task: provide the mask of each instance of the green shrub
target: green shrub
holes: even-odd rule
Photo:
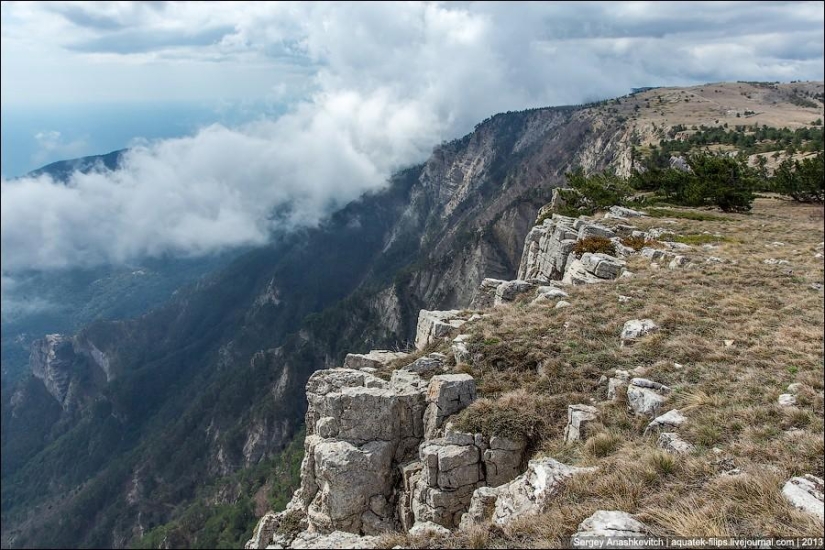
[[[784,160],[777,168],[772,179],[773,189],[780,194],[786,195],[799,202],[825,202],[825,158],[821,152],[814,157],[808,158],[801,161]]]

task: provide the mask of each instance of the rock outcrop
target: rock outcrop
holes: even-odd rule
[[[343,368],[350,369],[359,370],[367,368],[377,369],[382,367],[397,359],[405,357],[410,354],[403,352],[395,352],[387,350],[372,350],[366,354],[347,354],[344,360]]]
[[[598,409],[592,406],[581,404],[577,404],[568,406],[568,421],[565,429],[564,436],[565,441],[570,442],[588,438],[588,425],[597,419]]]
[[[519,518],[540,513],[548,499],[558,492],[565,479],[573,475],[594,471],[596,468],[581,468],[568,466],[550,458],[531,460],[525,473],[508,483],[496,488],[485,487],[475,490],[467,513],[459,525],[463,529],[492,520],[496,525],[502,525]]]
[[[417,349],[423,349],[428,345],[448,335],[452,330],[461,326],[467,321],[467,317],[462,316],[459,310],[436,311],[420,310],[417,325],[415,344]]]

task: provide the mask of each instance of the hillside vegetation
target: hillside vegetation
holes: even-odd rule
[[[456,422],[460,429],[527,437],[535,456],[549,456],[570,465],[597,467],[596,472],[573,477],[539,515],[499,527],[480,527],[443,537],[395,535],[385,539],[386,547],[552,548],[566,545],[580,523],[597,510],[620,510],[634,514],[657,535],[739,537],[780,536],[821,536],[822,523],[792,507],[780,494],[788,477],[807,474],[823,477],[823,208],[772,198],[757,198],[751,213],[705,216],[692,209],[661,209],[656,217],[633,218],[633,224],[645,231],[664,227],[662,239],[691,243],[689,267],[669,270],[640,255],[629,256],[627,268],[636,275],[601,284],[567,287],[569,307],[557,308],[552,300],[530,305],[531,293],[514,303],[500,305],[460,329],[470,337],[471,362],[454,365],[454,371],[470,373],[477,381],[480,399],[462,412]],[[605,380],[619,368],[672,387],[672,395],[662,410],[678,409],[688,420],[674,432],[696,447],[688,454],[669,454],[658,447],[656,434],[644,434],[650,419],[629,414],[624,400],[607,400]],[[588,403],[599,408],[598,421],[585,441],[565,443],[562,438],[569,404]],[[661,329],[630,346],[620,346],[619,335],[626,320],[651,318]],[[795,382],[796,405],[782,406],[777,400]],[[450,352],[449,344],[438,344],[419,353]]]

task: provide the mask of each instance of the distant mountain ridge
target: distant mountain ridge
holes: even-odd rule
[[[101,155],[95,155],[74,159],[54,162],[32,171],[21,177],[38,177],[42,175],[48,175],[57,181],[66,183],[74,172],[87,173],[100,168],[114,171],[120,167],[124,156],[129,149],[122,149]]]

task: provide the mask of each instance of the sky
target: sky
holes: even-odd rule
[[[823,80],[823,2],[531,2],[527,3],[119,2],[3,2],[0,71],[3,152],[1,269],[5,278],[21,271],[128,262],[145,256],[207,254],[234,246],[266,243],[273,230],[315,225],[330,212],[368,191],[381,188],[395,170],[425,160],[439,142],[459,137],[494,112],[584,102],[624,95],[633,87],[682,85],[741,80]],[[130,151],[120,172],[75,174],[66,185],[41,178],[16,178],[31,169],[54,160],[107,152],[129,146]]]

